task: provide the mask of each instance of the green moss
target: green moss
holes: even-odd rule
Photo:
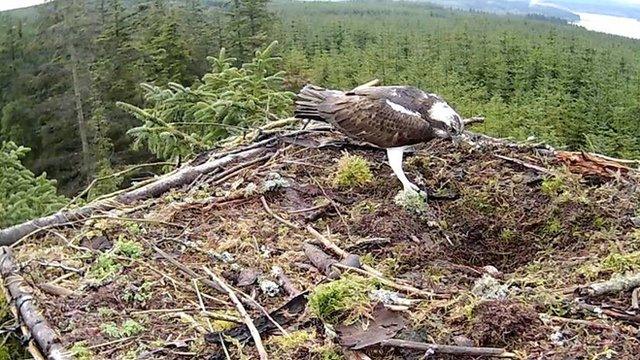
[[[562,224],[559,219],[555,218],[553,218],[548,220],[543,230],[544,234],[552,236],[559,235],[562,230]]]
[[[115,245],[116,251],[121,254],[125,256],[133,259],[140,258],[142,254],[143,250],[142,246],[137,242],[132,240],[128,240],[122,233],[118,239]]]
[[[343,354],[341,349],[336,346],[332,344],[326,344],[328,345],[319,346],[311,349],[316,356],[312,357],[315,359],[326,360],[344,360],[345,358]]]
[[[112,255],[107,253],[100,254],[87,272],[87,277],[96,281],[101,282],[113,277],[122,270],[122,266],[118,263]]]
[[[135,303],[144,303],[152,297],[152,291],[153,283],[144,281],[139,287],[130,287],[125,290],[122,297],[124,301]]]
[[[79,360],[89,360],[94,358],[94,356],[92,352],[88,347],[84,341],[74,343],[70,350],[72,354],[74,359]]]
[[[316,339],[316,335],[315,331],[309,331],[299,330],[297,331],[293,331],[286,335],[276,336],[271,337],[268,342],[268,345],[275,347],[275,353],[285,354],[293,352],[300,348],[305,347],[305,344]]]
[[[352,275],[347,275],[339,279],[319,286],[310,294],[308,304],[313,314],[322,320],[329,323],[337,323],[342,320],[349,322],[355,321],[358,317],[366,312],[370,308],[369,292],[374,289],[374,282],[363,277]]]
[[[340,159],[337,165],[337,168],[335,172],[333,182],[335,186],[343,188],[352,188],[361,186],[372,181],[373,177],[369,163],[365,158],[357,155],[343,155]]]
[[[132,319],[127,319],[121,326],[117,326],[116,324],[112,322],[103,324],[100,327],[102,333],[108,337],[113,338],[123,338],[137,335],[146,329],[143,325]]]
[[[503,229],[500,234],[500,238],[505,241],[508,241],[506,242],[513,240],[517,234],[516,232],[510,229]]]
[[[609,255],[602,261],[602,265],[604,269],[612,271],[618,273],[623,273],[627,271],[635,270],[640,269],[640,252],[632,252],[634,253],[625,254],[613,253]]]
[[[567,190],[567,187],[564,178],[557,176],[550,178],[544,179],[541,185],[541,191],[546,195],[551,197],[555,197],[559,195],[563,192]]]

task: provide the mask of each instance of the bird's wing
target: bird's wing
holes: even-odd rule
[[[435,103],[444,102],[442,98],[435,94],[426,93],[419,89],[411,86],[377,86],[373,87],[367,87],[353,90],[352,94],[363,96],[373,99],[387,99],[410,110],[421,114],[425,119],[429,119],[430,115],[430,111]]]
[[[388,99],[352,94],[342,94],[344,95],[331,96],[318,106],[319,113],[326,119],[346,135],[358,140],[367,142],[383,148],[395,147],[409,145],[429,140],[434,137],[430,123],[424,119],[422,115]]]

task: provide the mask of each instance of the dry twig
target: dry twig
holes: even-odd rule
[[[476,347],[460,346],[444,345],[411,341],[396,339],[389,339],[381,341],[380,345],[384,346],[405,348],[426,351],[431,351],[434,353],[460,355],[497,357],[502,358],[515,358],[516,354],[508,352],[504,349],[500,348]]]
[[[265,209],[265,211],[275,219],[280,222],[286,225],[295,229],[299,229],[301,228],[297,225],[281,217],[273,212],[266,201],[265,197],[261,195],[261,200],[262,204]]]
[[[215,283],[224,290],[235,305],[237,310],[238,310],[250,332],[258,352],[261,360],[267,360],[268,356],[265,349],[261,339],[260,335],[251,318],[233,290],[220,278],[207,268],[203,266],[203,269]]]

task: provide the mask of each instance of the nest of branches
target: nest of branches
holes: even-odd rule
[[[637,331],[640,320],[636,289],[640,284],[640,220],[637,215],[637,172],[626,163],[594,155],[580,156],[535,145],[517,144],[470,134],[462,144],[435,142],[418,146],[405,162],[405,171],[429,194],[425,203],[410,205],[394,202],[400,187],[380,150],[352,143],[323,127],[254,133],[249,142],[238,139],[230,147],[201,154],[191,162],[158,179],[84,206],[0,231],[0,242],[14,249],[0,253],[4,285],[25,333],[33,340],[32,351],[49,358],[215,359],[236,358],[338,359],[343,358],[420,358],[430,353],[437,357],[594,358],[609,356],[632,359],[640,352]]]

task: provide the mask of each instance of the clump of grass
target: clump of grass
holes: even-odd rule
[[[145,330],[144,326],[138,322],[132,319],[127,319],[121,326],[117,326],[116,324],[112,322],[103,324],[100,327],[102,333],[107,336],[113,338],[123,338],[132,336],[137,335],[141,333]]]
[[[115,246],[117,252],[125,256],[133,259],[140,258],[142,254],[143,250],[142,246],[137,242],[132,240],[128,240],[125,236],[121,234],[118,239]]]
[[[90,360],[94,358],[93,354],[84,341],[74,343],[72,347],[70,349],[71,354],[72,354],[74,359],[79,360]]]
[[[325,322],[334,324],[344,320],[347,323],[353,323],[362,315],[369,311],[371,306],[369,296],[370,291],[374,289],[374,282],[361,276],[347,275],[339,279],[319,286],[310,294],[308,304],[313,314]]]
[[[362,186],[372,181],[373,177],[369,163],[365,158],[357,155],[343,155],[338,162],[333,181],[335,186],[342,188],[352,188]]]

